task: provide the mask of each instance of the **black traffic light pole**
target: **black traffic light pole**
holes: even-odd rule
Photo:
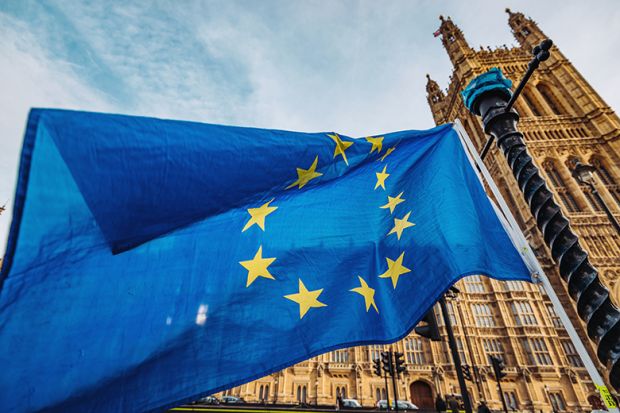
[[[381,356],[383,364],[383,369],[386,374],[386,401],[388,405],[388,411],[389,409],[389,400],[387,397],[388,392],[387,389],[388,385],[387,384],[387,372],[390,375],[392,380],[394,393],[393,394],[395,401],[395,405],[394,410],[398,413],[398,405],[397,400],[398,400],[396,383],[395,380],[395,374],[394,366],[392,358],[392,353],[391,349],[388,351],[381,352]]]
[[[388,389],[389,389],[387,376],[387,372],[385,370],[384,372],[385,385],[386,393],[386,409],[389,413],[390,409],[389,396],[389,393]]]
[[[388,386],[387,381],[387,373],[389,373],[391,377],[393,386],[393,394],[395,402],[394,411],[399,412],[398,401],[397,377],[399,377],[399,373],[405,371],[404,362],[404,354],[399,352],[393,352],[391,347],[389,351],[381,352],[381,360],[374,360],[375,368],[375,374],[380,375],[381,361],[383,362],[383,370],[385,374],[386,396],[386,401],[388,405],[388,411],[389,409],[389,399],[387,396],[388,392],[387,390]]]
[[[375,359],[374,361],[373,359],[374,368],[374,372],[376,376],[382,377],[383,375],[385,382],[385,387],[386,401],[387,405],[386,408],[388,412],[390,410],[389,403],[388,381],[387,380],[387,370],[383,369],[381,366],[381,359]],[[382,357],[384,352],[381,353]]]
[[[396,390],[396,383],[400,378],[400,373],[404,373],[406,369],[404,365],[404,353],[400,352],[395,352],[393,353],[394,357],[394,377],[395,383],[394,385]],[[397,406],[398,404],[398,393],[399,392],[395,391],[396,403]]]
[[[465,405],[465,409],[466,413],[472,413],[472,408],[464,377],[463,374],[461,362],[456,343],[447,307],[444,296],[442,296],[439,301],[441,308],[446,329],[448,334],[449,344],[453,359],[462,397]]]
[[[504,396],[501,386],[501,378],[506,374],[503,371],[503,360],[493,356],[490,356],[490,358],[494,372],[498,387],[498,389],[503,408],[505,413],[508,413],[506,402]]]
[[[514,102],[515,97],[510,91],[510,83],[497,68],[474,78],[463,92],[465,104],[471,112],[482,117],[485,132],[490,134],[496,141],[505,156],[548,247],[550,248],[553,259],[559,264],[559,271],[567,286],[569,294],[576,304],[579,316],[587,325],[587,333],[591,340],[597,344],[597,355],[602,364],[607,367],[610,382],[613,387],[620,390],[620,311],[612,301],[608,290],[600,281],[597,269],[590,263],[587,252],[580,246],[578,236],[571,230],[568,219],[564,215],[544,181],[527,150],[523,135],[517,128],[519,114],[508,106],[510,100]],[[545,40],[533,50],[534,57],[528,70],[530,73],[541,62],[548,58],[551,41]],[[599,373],[591,372],[594,378]]]
[[[390,348],[389,354],[390,358],[390,362],[392,362],[392,367],[391,374],[393,389],[393,395],[395,403],[394,411],[399,412],[398,401],[397,378],[397,376],[396,367],[392,357],[394,353],[393,353],[391,349]]]

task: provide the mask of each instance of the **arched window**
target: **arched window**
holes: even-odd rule
[[[590,162],[594,166],[595,166],[600,177],[602,182],[606,185],[614,185],[615,183],[613,178],[606,167],[604,163],[597,157],[593,157]]]
[[[561,392],[557,391],[559,392],[550,392],[548,395],[554,411],[564,411],[566,410],[563,396],[562,396]]]
[[[525,107],[528,105],[520,99],[516,99],[518,100],[514,103],[514,109],[519,113],[520,117],[527,117],[527,116],[529,113],[525,111]]]
[[[578,212],[579,208],[577,203],[566,184],[562,176],[559,172],[557,164],[554,160],[548,159],[543,163],[543,167],[549,179],[555,188],[559,197],[569,212]]]
[[[611,196],[613,197],[618,206],[620,206],[620,186],[616,184],[617,180],[615,178],[610,172],[603,160],[597,157],[590,158],[590,163],[595,167],[597,171],[601,181],[606,187]]]
[[[264,395],[264,401],[268,401],[269,400],[269,396],[270,386],[268,383],[265,387],[263,397]]]
[[[336,394],[337,398],[338,396],[343,399],[347,398],[347,394],[346,387],[344,386],[342,387],[336,387]]]
[[[603,211],[604,207],[599,199],[592,193],[590,188],[589,187],[585,185],[581,185],[582,192],[583,192],[586,198],[594,211]]]
[[[260,387],[258,398],[259,401],[263,401],[264,399],[264,393],[263,395],[264,390],[264,386],[262,384]]]
[[[552,183],[556,187],[564,187],[565,185],[564,181],[557,169],[556,163],[552,160],[546,160],[543,166],[548,176]]]
[[[536,88],[550,108],[555,115],[562,115],[566,113],[566,112],[562,105],[557,100],[555,96],[549,87],[544,83],[539,83]]]
[[[306,385],[298,385],[297,390],[297,399],[298,403],[306,403],[307,394],[307,390]]]
[[[541,116],[541,113],[534,101],[530,96],[528,91],[524,91],[521,95],[523,99],[523,100],[530,110],[534,116],[538,117]]]

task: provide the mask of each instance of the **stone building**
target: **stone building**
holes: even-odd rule
[[[537,285],[519,282],[500,282],[479,276],[471,276],[456,284],[461,291],[457,298],[449,301],[448,306],[462,361],[479,372],[467,385],[475,406],[481,400],[486,400],[492,409],[501,409],[501,401],[489,362],[489,355],[504,357],[507,374],[502,383],[504,397],[510,409],[525,411],[589,412],[597,402],[594,387],[548,298]],[[598,188],[607,204],[620,216],[620,120],[555,45],[551,57],[533,76],[515,107],[521,115],[520,128],[524,132],[530,151],[601,274],[602,279],[612,292],[616,303],[620,303],[620,239],[593,195],[570,176],[575,161],[590,163],[598,169]],[[227,391],[250,402],[327,404],[334,405],[337,395],[357,399],[366,407],[385,397],[386,388],[383,379],[372,375],[372,362],[386,346],[377,345],[334,351],[314,358],[263,378]],[[522,14],[508,11],[510,26],[519,46],[474,50],[467,42],[462,32],[450,19],[441,18],[439,35],[454,67],[447,90],[443,90],[429,76],[427,84],[428,101],[437,125],[459,118],[477,147],[481,149],[486,139],[479,121],[466,110],[459,94],[471,79],[493,67],[498,67],[517,84],[531,58],[531,48],[546,37],[536,23]],[[432,406],[436,395],[460,394],[446,339],[434,343],[413,334],[391,347],[406,354],[407,370],[398,382],[399,399],[409,399],[420,406]],[[595,352],[584,333],[584,325],[579,319],[542,238],[502,155],[493,147],[485,161],[522,229],[528,238],[569,314],[595,360]],[[438,307],[436,312],[442,334],[446,336]],[[604,377],[606,368],[598,366]]]

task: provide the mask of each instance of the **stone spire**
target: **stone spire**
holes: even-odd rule
[[[452,21],[450,17],[446,19],[442,16],[440,16],[441,24],[439,30],[444,48],[445,48],[448,53],[450,59],[455,67],[456,67],[471,55],[473,51],[468,44],[460,28]]]
[[[521,46],[525,48],[530,49],[541,42],[546,36],[534,21],[529,18],[526,18],[521,12],[513,12],[508,8],[506,8],[506,12],[509,16],[508,23],[512,30],[514,36]]]
[[[431,108],[432,113],[436,124],[440,124],[445,123],[445,121],[443,113],[443,109],[445,97],[445,93],[442,91],[437,82],[430,78],[430,74],[426,74],[427,80],[426,88],[427,94],[427,100]]]
[[[470,47],[461,30],[449,17],[439,16],[441,23],[436,35],[440,34],[443,46],[446,50],[455,70],[455,74],[460,78],[468,78],[475,75],[478,71],[480,64],[476,56],[476,52]]]

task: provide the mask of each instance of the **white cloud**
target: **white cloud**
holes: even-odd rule
[[[76,76],[70,63],[52,59],[41,47],[35,38],[30,34],[28,26],[0,13],[0,23],[2,40],[0,47],[0,84],[2,95],[0,102],[0,139],[2,143],[0,154],[0,205],[8,199],[7,210],[0,217],[0,250],[4,249],[12,212],[12,205],[21,145],[28,113],[31,107],[55,107],[103,111],[110,109],[105,97],[93,87],[82,82]]]

